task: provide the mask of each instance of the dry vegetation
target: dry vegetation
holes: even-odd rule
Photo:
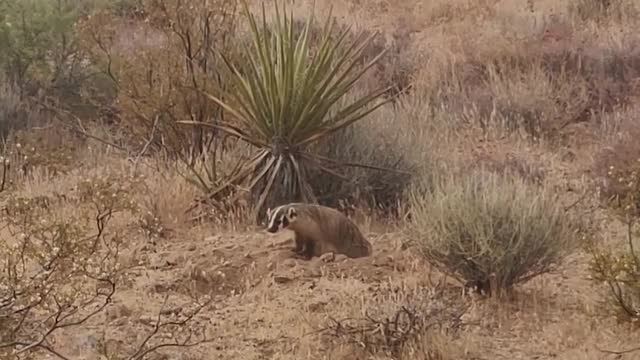
[[[506,359],[639,359],[638,324],[640,313],[640,65],[640,7],[634,0],[360,0],[316,2],[317,23],[309,29],[309,55],[320,57],[289,73],[285,65],[307,57],[287,57],[287,45],[268,55],[254,40],[240,1],[227,0],[85,0],[0,0],[0,134],[3,138],[0,185],[0,358],[7,359]],[[306,198],[336,207],[355,218],[374,247],[373,256],[356,260],[337,255],[304,261],[292,257],[288,235],[268,236],[255,221],[264,205]],[[354,84],[311,96],[318,82],[300,86],[306,68],[317,69],[317,78],[329,79],[330,60],[350,53],[339,46],[333,54],[321,45],[324,38],[334,41],[343,30],[347,46],[379,33],[351,54],[355,70],[371,65]],[[290,39],[301,40],[312,0],[288,4],[294,20]],[[336,20],[334,37],[323,38],[323,22],[331,5]],[[363,97],[370,106],[339,110]],[[261,71],[273,71],[273,83],[260,77]],[[242,78],[256,91],[248,96]],[[258,92],[259,78],[268,86]],[[311,102],[314,112],[302,111]]]

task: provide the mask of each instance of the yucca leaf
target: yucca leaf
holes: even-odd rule
[[[247,134],[241,129],[229,124],[225,124],[219,123],[215,124],[203,122],[193,121],[175,121],[179,124],[191,125],[195,125],[217,129],[243,140],[252,145],[259,147],[263,147],[268,146],[268,144],[257,139],[249,134]]]
[[[291,154],[289,154],[289,158],[291,163],[294,168],[294,177],[301,194],[302,194],[305,201],[315,202],[316,200],[312,190],[309,187],[305,174],[302,169],[302,167],[298,164],[298,160]]]
[[[344,95],[349,88],[339,84],[358,62],[359,58],[350,58],[346,55],[336,63],[331,71],[327,75],[324,68],[318,68],[319,74],[325,74],[325,80],[310,97],[307,102],[307,106],[299,116],[299,121],[296,123],[291,131],[291,138],[298,134],[298,129],[307,127],[302,122],[307,119],[307,124],[319,124],[330,108],[338,99]],[[326,50],[327,57],[331,58],[341,41],[346,37],[347,33],[345,31],[339,40],[330,48]],[[344,71],[342,75],[336,79],[336,76],[344,64],[351,59],[350,64]],[[336,94],[331,98],[326,100],[325,93]],[[356,46],[355,42],[347,50],[347,54]],[[316,114],[312,118],[308,118],[307,114]],[[344,87],[345,91],[339,91],[339,89]],[[330,63],[324,64],[327,68]],[[367,44],[363,44],[359,47],[362,47]],[[333,83],[332,87],[329,86]]]
[[[272,156],[269,160],[263,167],[262,171],[261,171],[256,175],[252,181],[249,186],[249,189],[251,189],[265,176],[268,171],[268,170],[272,168],[272,166],[276,160],[276,157]]]
[[[274,166],[270,167],[271,173],[268,180],[266,185],[262,192],[256,205],[256,209],[261,209],[271,188],[275,179],[279,173],[283,160],[282,156],[278,156],[277,161]]]
[[[269,155],[269,151],[264,150],[260,152],[250,160],[247,163],[244,167],[244,170],[240,172],[226,181],[209,194],[207,195],[210,197],[216,196],[219,192],[224,190],[230,186],[234,184],[239,180],[248,176],[253,172],[253,168],[262,161],[265,157]]]

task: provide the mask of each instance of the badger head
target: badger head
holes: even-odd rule
[[[273,233],[286,228],[294,221],[297,216],[296,208],[289,206],[280,206],[271,211],[270,207],[267,211],[267,232]]]

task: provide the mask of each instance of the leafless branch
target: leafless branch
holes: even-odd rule
[[[149,147],[152,143],[155,137],[155,135],[160,117],[160,115],[156,115],[154,119],[152,127],[151,132],[148,139],[140,152],[139,152],[134,161],[134,173],[137,168],[137,165],[140,158],[145,154]]]
[[[129,153],[128,149],[102,138],[89,133],[84,126],[82,121],[79,117],[72,113],[63,109],[57,107],[51,106],[42,101],[37,101],[36,99],[36,103],[46,110],[54,114],[55,117],[61,120],[61,123],[70,130],[76,133],[85,137],[93,139],[113,148],[126,153]],[[64,117],[72,118],[76,125],[77,126],[71,126],[68,121],[64,121]]]
[[[14,347],[21,346],[17,354],[28,352],[37,348],[47,351],[56,356],[62,359],[69,359],[53,349],[44,342],[56,331],[63,328],[80,325],[102,311],[107,305],[111,303],[113,295],[115,294],[115,283],[108,279],[101,279],[100,281],[109,284],[110,290],[106,293],[97,290],[95,295],[83,305],[88,305],[94,302],[100,297],[104,297],[99,306],[94,310],[77,319],[69,321],[65,321],[78,312],[78,308],[73,308],[65,314],[65,308],[58,303],[58,309],[49,317],[53,320],[53,324],[36,340],[32,342],[16,341],[0,344],[0,349],[10,347]]]
[[[129,360],[141,360],[149,354],[163,348],[178,347],[193,347],[211,341],[204,334],[200,340],[191,341],[191,332],[184,340],[180,341],[176,339],[174,342],[156,344],[152,346],[148,346],[151,340],[164,329],[171,327],[182,327],[188,324],[202,309],[210,304],[213,299],[210,299],[204,303],[198,306],[181,320],[177,321],[171,321],[161,322],[161,316],[168,300],[168,296],[166,296],[162,306],[156,317],[156,320],[152,330],[145,338],[139,346],[135,353],[129,357]]]
[[[635,352],[640,351],[640,347],[633,348],[625,350],[619,351],[608,350],[604,349],[600,349],[600,348],[596,346],[596,349],[601,352],[604,353],[610,354],[619,355],[627,354]]]

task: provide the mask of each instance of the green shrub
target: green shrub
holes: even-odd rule
[[[427,260],[469,286],[474,286],[477,291],[493,294],[511,290],[512,286],[549,271],[571,249],[575,239],[577,227],[552,194],[543,189],[528,187],[524,181],[518,178],[502,176],[484,171],[475,171],[460,177],[447,177],[440,180],[432,191],[425,192],[416,187],[410,194],[411,217],[408,225],[410,239],[416,242]]]
[[[618,317],[622,319],[628,319],[636,321],[640,319],[640,258],[636,252],[638,245],[634,238],[639,233],[637,228],[635,228],[632,222],[628,222],[628,239],[627,247],[624,251],[614,252],[608,249],[600,248],[592,248],[591,253],[592,257],[590,265],[591,278],[595,281],[605,284],[608,290],[607,295],[608,299]]]
[[[603,181],[599,192],[602,198],[606,203],[627,225],[627,241],[626,248],[621,251],[613,251],[607,248],[592,246],[590,250],[592,258],[590,266],[591,276],[594,281],[605,284],[608,290],[607,294],[611,304],[620,318],[636,320],[640,319],[640,258],[637,252],[638,245],[636,240],[639,233],[637,225],[637,220],[640,215],[640,145],[636,139],[640,134],[640,128],[635,122],[631,122],[620,131],[625,135],[616,141],[612,146],[601,153],[595,163],[595,173]]]

